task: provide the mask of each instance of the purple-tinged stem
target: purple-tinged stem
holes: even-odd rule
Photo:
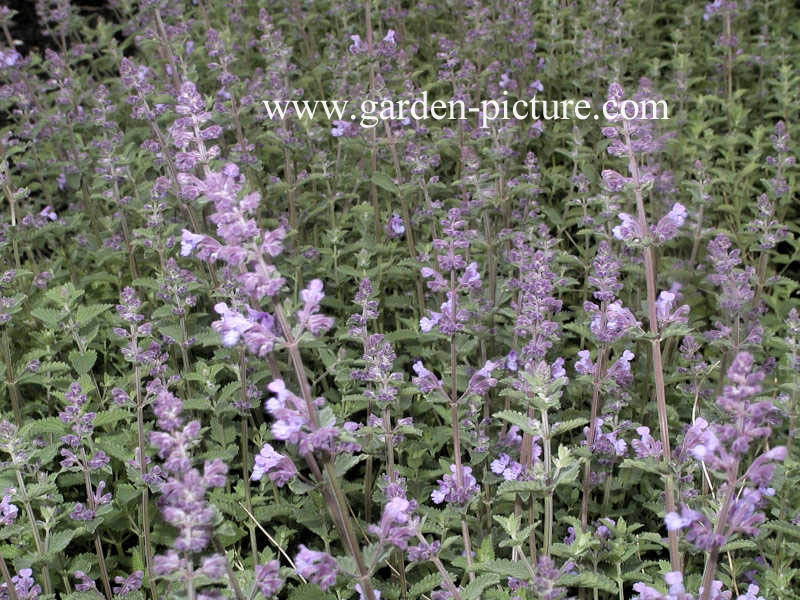
[[[455,586],[449,574],[440,559],[435,554],[430,558],[439,572],[442,578],[443,583],[452,596],[452,600],[462,600],[458,590]],[[425,547],[430,546],[420,532],[417,532],[417,537]]]
[[[587,439],[587,448],[589,449],[590,455],[586,463],[584,471],[582,500],[581,509],[581,519],[582,529],[586,532],[588,525],[589,500],[591,493],[590,485],[591,471],[591,449],[596,437],[596,421],[599,415],[601,404],[599,393],[600,389],[600,383],[604,375],[607,350],[605,346],[601,346],[595,367],[591,405],[589,432]],[[603,320],[605,313],[605,302],[603,302],[601,308],[601,313]]]
[[[553,497],[554,491],[550,480],[552,468],[552,457],[549,419],[547,410],[543,409],[541,414],[543,446],[544,448],[544,468],[548,483],[548,490],[544,500],[545,517],[544,518],[544,547],[543,551],[544,555],[549,557],[551,548],[553,528]],[[533,538],[533,531],[530,536]]]
[[[224,549],[217,535],[213,535],[212,542],[216,552],[225,558],[225,567],[227,576],[234,593],[236,600],[244,600],[244,596],[236,580],[235,575],[226,556]],[[257,554],[254,554],[254,560],[257,560]]]
[[[656,398],[663,458],[668,468],[671,462],[671,456],[662,358],[656,308],[656,280],[654,252],[652,246],[645,246],[643,251],[644,255],[649,327],[652,338],[651,345],[656,392]],[[647,236],[648,228],[644,205],[640,175],[637,161],[633,151],[630,136],[630,123],[624,120],[624,135],[628,154],[630,171],[633,179],[639,226],[643,236]],[[681,571],[681,557],[679,552],[677,530],[668,531],[670,560],[672,571]],[[666,513],[675,512],[675,505],[672,476],[667,472],[665,480]]]
[[[361,554],[350,517],[347,500],[339,487],[331,462],[326,462],[323,466],[325,472],[324,477],[312,453],[304,456],[315,476],[322,486],[329,510],[356,565],[360,575],[359,579],[366,600],[378,600],[370,582],[370,576]],[[313,400],[310,387],[297,343],[280,304],[274,303],[275,315],[285,339],[295,372],[308,412],[310,420],[314,428],[319,427],[319,420]],[[259,257],[259,266],[265,267],[263,257]]]
[[[7,385],[15,418],[16,424],[18,428],[22,427],[22,418],[21,414],[19,394],[14,376],[11,358],[9,339],[7,328],[4,326],[2,329],[2,348],[7,371]]]
[[[142,530],[144,546],[144,554],[150,590],[153,599],[158,600],[156,584],[153,579],[152,552],[150,533],[149,510],[149,490],[146,482],[147,468],[145,457],[144,413],[144,403],[142,395],[140,366],[136,362],[134,371],[137,411],[137,428],[139,469],[143,482],[141,505],[142,521]],[[132,329],[133,341],[136,345],[135,333]],[[134,357],[139,351],[134,348]]]
[[[711,592],[711,584],[716,573],[719,554],[719,547],[713,547],[708,556],[705,564],[701,586],[702,588],[702,593],[699,600],[709,600]],[[727,524],[729,510],[735,491],[735,478],[731,478],[727,487],[724,500],[714,530],[715,537],[719,535],[723,531]],[[738,470],[738,462],[734,471]]]
[[[111,600],[113,596],[111,588],[102,545],[98,532],[95,530],[93,533],[93,539],[98,560],[98,564],[105,593],[107,600]],[[87,503],[90,510],[95,512],[96,508],[89,472],[87,465],[87,456],[84,448],[81,448],[81,452],[82,468],[87,496]]]
[[[0,572],[6,585],[7,595],[8,593],[9,600],[18,600],[18,597],[16,593],[16,589],[12,582],[12,578],[11,577],[4,559],[1,555],[0,558]]]
[[[249,439],[247,414],[241,416],[241,451],[245,504],[249,512],[253,511],[252,506],[250,484],[249,461],[249,452],[248,445]],[[249,405],[249,401],[247,397],[246,356],[243,349],[240,358],[239,372],[240,384],[240,396],[243,408]],[[251,522],[248,526],[252,556],[256,562],[258,555],[258,550],[255,531],[255,528]]]
[[[38,553],[41,554],[46,550],[42,542],[38,526],[28,494],[24,480],[20,471],[16,469],[16,474],[17,480],[21,494],[21,498],[30,522],[36,548]],[[52,586],[48,567],[45,563],[42,568],[43,584],[44,590],[47,595],[52,594]]]
[[[458,412],[457,371],[457,359],[455,339],[454,333],[450,336],[451,382],[451,395],[450,402],[454,460],[456,468],[456,481],[458,489],[463,489],[463,480]],[[475,575],[472,569],[471,543],[469,529],[465,515],[461,515],[461,521],[462,537],[465,550],[465,555],[470,581],[474,581]],[[456,323],[456,309],[455,292],[456,288],[455,271],[450,270],[451,315],[452,323]]]

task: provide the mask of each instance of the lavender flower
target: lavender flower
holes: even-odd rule
[[[14,523],[18,514],[18,507],[11,503],[11,498],[10,494],[5,494],[0,502],[0,525],[8,526]]]
[[[395,496],[385,505],[379,526],[373,525],[369,526],[369,532],[378,537],[381,543],[393,546],[405,550],[408,544],[408,540],[416,535],[418,519],[411,518],[418,505],[414,500],[410,501],[402,497]]]
[[[279,564],[277,560],[273,560],[255,566],[255,583],[261,593],[267,598],[277,593],[283,585],[283,581],[279,575]]]
[[[297,471],[291,459],[276,452],[270,444],[265,444],[262,448],[260,452],[255,458],[255,465],[251,477],[251,481],[260,481],[266,473],[267,477],[280,488],[296,476]]]
[[[114,593],[124,597],[128,594],[141,588],[143,580],[143,571],[139,570],[132,573],[127,577],[117,576],[113,581],[118,585],[113,588]]]
[[[475,496],[480,492],[480,487],[472,473],[472,468],[468,466],[462,466],[461,473],[462,487],[457,484],[456,465],[450,465],[451,474],[445,474],[442,479],[438,480],[439,487],[431,493],[431,498],[436,505],[445,502],[452,504],[465,505]]]
[[[315,551],[308,549],[304,544],[299,545],[300,551],[294,559],[297,573],[309,581],[318,585],[325,591],[335,583],[338,571],[338,566],[335,560],[328,554],[324,552]]]

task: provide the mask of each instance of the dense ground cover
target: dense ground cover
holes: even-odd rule
[[[4,205],[0,235],[0,356],[4,365],[0,426],[0,595],[4,598],[218,598],[487,600],[589,598],[786,600],[800,597],[800,478],[796,448],[800,355],[797,170],[800,10],[790,2],[492,2],[121,0],[72,6],[68,0],[40,0],[0,7],[0,172]],[[670,119],[504,120],[385,120],[370,128],[347,118],[270,117],[264,100],[414,100],[423,94],[478,107],[482,101],[512,99],[665,101]]]

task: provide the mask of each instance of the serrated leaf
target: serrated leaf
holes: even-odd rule
[[[751,540],[745,540],[741,539],[730,542],[726,544],[720,548],[720,552],[729,552],[737,550],[746,549],[757,549],[758,547],[756,543]]]
[[[768,521],[762,525],[762,527],[771,530],[781,532],[786,535],[796,537],[800,537],[800,527],[788,524],[784,522],[780,521]]]
[[[31,315],[43,322],[48,328],[53,329],[57,328],[64,315],[65,314],[60,311],[53,309],[41,307],[38,307],[31,310]]]
[[[75,321],[82,325],[89,323],[103,313],[112,308],[113,305],[109,304],[94,304],[86,306],[79,306],[75,313]]]
[[[442,576],[437,572],[429,574],[418,581],[409,589],[409,596],[413,598],[419,598],[422,594],[426,594],[441,585],[442,581]]]
[[[76,530],[70,529],[59,531],[50,537],[48,552],[55,554],[61,553],[69,544],[72,539],[76,534]]]
[[[83,375],[89,372],[95,364],[97,357],[97,353],[91,349],[84,352],[81,352],[74,350],[69,353],[69,360],[72,366],[79,375]]]
[[[587,424],[589,419],[581,418],[576,418],[554,424],[551,430],[551,436],[555,436],[568,431],[578,428]]]
[[[534,436],[541,435],[541,426],[539,422],[528,417],[523,413],[511,410],[504,410],[494,414],[494,418],[499,418],[519,427],[524,432]]]
[[[371,181],[377,186],[393,194],[400,195],[400,190],[396,184],[392,180],[389,176],[381,172],[375,172],[372,177]]]
[[[488,587],[495,585],[500,582],[500,577],[495,574],[485,574],[477,577],[466,586],[460,594],[463,600],[479,600],[482,596],[484,590]]]
[[[289,600],[326,600],[336,598],[332,594],[322,591],[318,585],[308,583],[306,584],[302,584],[292,590],[288,596]]]
[[[542,482],[531,480],[526,481],[504,481],[498,486],[497,493],[499,495],[511,495],[530,492],[537,493],[542,493],[547,490],[547,486]]]
[[[584,573],[562,575],[557,582],[561,585],[574,586],[605,591],[612,594],[617,594],[617,583],[606,575],[595,572],[582,572]]]
[[[501,576],[510,577],[526,581],[530,576],[524,564],[518,561],[513,561],[506,559],[499,559],[491,561],[479,563],[474,565],[474,570],[479,573],[482,572],[493,573]]]
[[[47,417],[24,425],[22,431],[23,436],[35,436],[48,434],[59,435],[64,432],[65,426],[59,418],[55,417]]]
[[[365,457],[362,455],[357,455],[339,454],[334,461],[334,472],[337,477],[343,477],[347,471],[360,462]]]
[[[128,412],[123,409],[117,408],[98,412],[93,423],[95,427],[98,427],[108,425],[112,425],[128,417]]]

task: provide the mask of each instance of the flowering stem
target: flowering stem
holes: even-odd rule
[[[150,535],[149,514],[149,491],[146,480],[147,468],[144,452],[145,445],[144,434],[143,400],[142,396],[140,367],[137,362],[134,373],[137,408],[137,417],[138,455],[140,474],[143,480],[141,507],[142,517],[142,529],[144,545],[144,553],[151,593],[154,600],[158,600],[157,589],[153,578],[152,563],[152,551]]]
[[[371,586],[369,572],[363,560],[350,518],[347,500],[338,485],[332,464],[328,462],[324,463],[325,478],[320,470],[313,455],[308,453],[304,457],[318,481],[323,485],[323,493],[334,521],[339,529],[344,542],[356,564],[360,575],[360,583],[366,600],[378,600]],[[319,420],[312,397],[309,383],[298,347],[280,304],[275,302],[275,315],[285,339],[295,372],[307,409],[310,421],[314,428],[319,428]],[[263,267],[263,257],[259,262]]]
[[[394,467],[394,457],[393,438],[391,424],[391,418],[388,404],[383,409],[383,425],[386,451],[387,465],[387,472],[390,482],[395,482],[396,479],[396,475]]]
[[[212,536],[212,542],[216,552],[225,558],[225,565],[226,573],[237,600],[244,600],[244,596],[235,578],[235,575],[225,554],[224,549],[217,535]],[[254,561],[256,561],[258,555],[254,553]]]
[[[22,501],[29,519],[37,551],[40,554],[44,553],[45,549],[42,542],[33,510],[21,472],[17,469],[16,474],[17,480],[22,497]],[[44,565],[42,569],[44,588],[45,594],[52,594],[52,588],[48,566]]]
[[[715,546],[711,549],[705,564],[701,586],[702,588],[702,593],[699,600],[709,600],[711,597],[711,583],[716,573],[719,554],[719,547]],[[735,486],[733,481],[729,481],[722,506],[714,531],[715,537],[721,533],[727,524],[729,510],[735,490]],[[738,471],[738,460],[736,466]]]
[[[18,597],[16,593],[16,589],[12,582],[12,580],[6,564],[4,558],[0,555],[0,572],[6,585],[6,589],[8,594],[9,600],[18,600]]]
[[[94,530],[93,535],[98,564],[105,593],[108,600],[112,598],[112,592],[101,541],[97,530]],[[82,469],[87,496],[87,505],[91,511],[96,511],[96,506],[92,489],[89,472],[87,466],[87,456],[84,448],[81,448]]]
[[[11,358],[10,347],[7,327],[2,327],[2,339],[4,359],[7,370],[7,384],[16,423],[18,428],[22,426],[22,420],[19,397],[19,393],[14,379]]]
[[[450,576],[440,559],[435,555],[431,556],[431,560],[434,564],[441,575],[443,583],[452,596],[452,600],[461,600],[461,597]],[[430,545],[428,543],[418,530],[415,535],[426,548]]]
[[[245,504],[249,512],[252,512],[252,506],[250,484],[248,439],[249,439],[247,415],[243,414],[241,420],[241,450]],[[240,358],[239,374],[240,382],[240,391],[242,406],[243,408],[249,405],[247,394],[246,363],[246,356],[243,349]],[[248,525],[251,548],[253,559],[256,562],[258,555],[257,544],[255,532],[255,528],[251,522]]]
[[[607,350],[605,346],[601,346],[599,350],[599,355],[595,367],[592,396],[589,432],[587,439],[587,447],[590,453],[590,457],[587,460],[584,471],[582,503],[581,508],[581,522],[583,530],[586,531],[588,524],[589,498],[591,493],[590,488],[591,466],[591,451],[596,435],[596,421],[598,417],[600,409],[600,400],[599,396],[600,384],[605,372],[605,363]],[[601,309],[601,315],[605,315],[605,302],[603,302]]]
[[[550,549],[552,541],[553,523],[553,497],[554,491],[550,481],[552,466],[552,461],[550,431],[548,413],[546,409],[542,411],[542,432],[544,452],[544,467],[548,485],[547,494],[544,500],[545,515],[544,532],[544,555],[550,557]]]
[[[652,338],[651,345],[658,417],[664,462],[669,465],[671,461],[671,456],[663,368],[656,307],[656,284],[655,261],[653,246],[644,246],[645,271],[650,334]],[[640,175],[636,158],[632,148],[629,121],[624,120],[624,135],[628,154],[630,171],[633,179],[639,226],[643,236],[648,232],[647,220],[644,205]],[[677,531],[672,529],[668,533],[671,568],[675,571],[681,570],[681,558],[679,553]],[[675,512],[672,476],[667,472],[665,479],[666,512]]]
[[[17,230],[16,213],[16,202],[12,191],[7,181],[5,181],[3,186],[7,198],[9,202],[10,209],[11,223],[12,228],[11,229],[12,244],[16,268],[21,270],[21,264],[19,254],[18,245],[16,237]]]
[[[458,408],[456,368],[457,364],[455,340],[455,336],[453,334],[450,339],[451,359],[451,401],[450,399],[452,433],[454,448],[453,452],[456,469],[457,488],[462,489],[464,485],[463,481],[458,414]],[[466,522],[466,517],[462,514],[461,521],[462,537],[470,581],[474,581],[475,575],[472,569],[471,544],[468,526]],[[453,280],[455,275],[451,270],[451,280]],[[453,301],[453,313],[455,312],[455,304]],[[455,314],[453,314],[453,321],[455,322]]]

